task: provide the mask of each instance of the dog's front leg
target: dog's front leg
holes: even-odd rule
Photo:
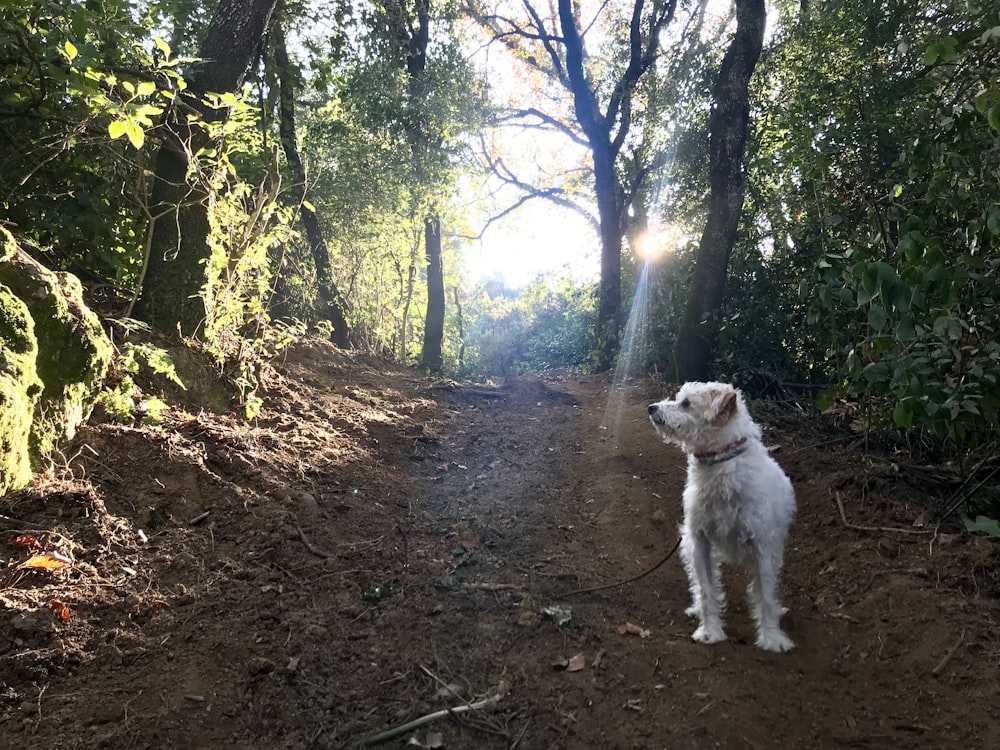
[[[757,647],[767,650],[781,652],[788,651],[794,647],[794,642],[780,629],[780,619],[782,610],[777,593],[777,588],[780,565],[770,554],[760,551],[757,566],[751,566],[748,593],[751,610],[757,626]],[[780,549],[777,558],[780,560]]]
[[[721,616],[724,601],[721,589],[721,583],[718,569],[713,560],[711,545],[707,537],[702,533],[690,534],[691,550],[691,562],[695,578],[692,582],[692,590],[697,586],[698,594],[695,598],[696,603],[700,604],[700,625],[692,635],[693,640],[705,643],[716,643],[726,639]]]

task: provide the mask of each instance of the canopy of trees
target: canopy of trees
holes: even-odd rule
[[[432,371],[479,377],[552,366],[613,367],[641,268],[635,249],[671,237],[644,293],[653,318],[640,357],[660,372],[799,388],[826,403],[841,397],[863,403],[874,423],[925,432],[964,450],[986,444],[1000,409],[997,244],[1000,228],[1000,18],[994,6],[945,0],[781,2],[767,8],[756,0],[561,0],[557,3],[420,0],[105,0],[100,3],[11,0],[0,11],[0,219],[44,264],[78,274],[106,317],[139,319],[161,331],[196,337],[223,361],[238,362],[248,399],[254,389],[252,362],[306,331]],[[519,204],[534,198],[551,201],[554,222],[565,209],[586,214],[599,231],[598,283],[547,279],[519,291],[463,273],[462,258],[496,220],[517,222]],[[518,196],[498,207],[469,188],[485,180],[514,187]],[[564,142],[540,157],[538,143]]]

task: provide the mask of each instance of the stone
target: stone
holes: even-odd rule
[[[101,390],[112,355],[112,346],[96,314],[85,305],[80,281],[70,273],[50,271],[21,249],[9,231],[0,226],[0,398],[0,441],[16,452],[25,450],[23,431],[24,410],[31,404],[31,426],[26,445],[31,467],[36,470],[46,467],[49,457],[72,440],[78,427],[88,418]],[[23,463],[15,469],[0,470],[0,490],[7,491],[26,485]]]

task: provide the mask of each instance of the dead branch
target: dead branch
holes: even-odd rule
[[[959,649],[963,644],[965,639],[965,630],[963,630],[957,641],[946,653],[932,671],[931,674],[936,677],[940,675]]]
[[[331,559],[335,556],[318,548],[311,544],[300,527],[296,527],[300,539],[308,551],[315,555],[325,559]]]
[[[852,523],[848,521],[843,503],[839,493],[833,493],[838,506],[843,525],[847,528],[859,531],[878,533],[898,533],[910,535],[924,535],[932,533],[935,529],[912,529],[896,527],[866,526]]]
[[[464,704],[453,708],[447,708],[427,714],[414,720],[372,736],[362,741],[360,746],[370,746],[390,740],[439,719],[472,711],[477,711],[494,706],[500,701],[502,695],[495,694],[476,702]]]

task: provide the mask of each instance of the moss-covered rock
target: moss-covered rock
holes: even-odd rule
[[[7,286],[0,284],[0,495],[27,484],[31,477],[31,465],[28,448],[35,406],[42,389],[36,370],[37,344],[33,324],[26,305]],[[0,263],[7,248],[0,246]],[[0,245],[5,244],[5,238],[0,233]]]
[[[89,415],[103,383],[112,354],[112,347],[95,314],[84,305],[80,282],[71,274],[54,272],[44,267],[19,248],[10,233],[0,226],[0,283],[26,307],[27,317],[23,325],[15,314],[8,328],[7,337],[35,340],[34,369],[42,388],[34,397],[34,411],[28,446],[31,462],[35,468],[43,467],[51,453],[73,438],[78,427]],[[13,311],[17,305],[10,303],[9,309]],[[0,432],[0,440],[8,439]],[[24,395],[31,398],[26,389]]]

